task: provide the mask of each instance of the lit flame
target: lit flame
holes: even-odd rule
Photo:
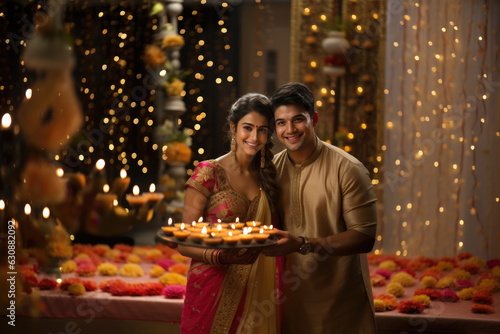
[[[121,169],[120,173],[120,177],[123,179],[127,177],[127,173],[125,169]]]
[[[105,166],[105,162],[104,159],[99,159],[96,163],[96,167],[98,170],[102,170]]]
[[[181,223],[180,229],[183,230],[185,229],[185,224],[183,223]]]
[[[2,117],[1,122],[2,128],[6,129],[10,127],[12,123],[12,118],[10,114],[9,113],[5,113]]]
[[[24,208],[24,211],[26,215],[30,215],[31,213],[31,206],[28,204],[26,204]]]
[[[25,93],[26,99],[27,99],[29,100],[32,96],[32,89],[28,88]]]
[[[207,229],[205,225],[202,230],[202,233],[207,234]]]
[[[222,225],[220,224],[218,225],[217,226],[217,230],[220,231],[222,230]]]
[[[118,200],[115,199],[113,202],[113,206],[118,206]]]
[[[169,218],[168,221],[168,225],[172,225],[172,218]]]
[[[237,217],[235,221],[237,224],[239,221],[239,217]]]
[[[46,206],[43,210],[42,214],[45,219],[48,219],[50,216],[50,209],[47,207]]]
[[[156,188],[154,183],[151,183],[150,187],[149,188],[150,193],[151,192],[155,192]]]
[[[231,228],[234,229],[235,229],[235,224],[231,224]]]
[[[196,221],[194,221],[191,223],[192,227],[195,227],[196,225]]]
[[[259,233],[263,234],[261,233],[264,233],[263,229],[261,228],[259,232]]]
[[[109,192],[110,188],[111,187],[107,184],[106,183],[103,187],[103,192],[105,193]]]
[[[203,221],[203,217],[200,217],[198,220],[198,222],[202,222]]]
[[[134,195],[137,195],[135,196],[139,195],[140,191],[139,187],[136,185],[133,187],[133,191],[132,191]]]
[[[64,176],[64,170],[62,168],[58,168],[56,171],[57,176],[60,177]]]

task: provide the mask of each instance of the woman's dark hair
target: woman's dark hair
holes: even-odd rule
[[[310,89],[306,86],[300,83],[295,82],[291,82],[284,85],[277,89],[271,99],[271,103],[273,112],[279,107],[285,105],[296,105],[301,106],[313,117],[315,111],[314,108],[314,96]]]
[[[274,131],[274,125],[273,120],[274,116],[269,99],[264,95],[256,93],[248,93],[239,98],[231,107],[227,120],[227,127],[232,123],[237,127],[239,121],[250,112],[254,111],[265,117],[269,123],[268,139],[265,145],[265,161],[264,168],[260,168],[261,156],[261,150],[253,157],[251,165],[251,170],[259,171],[262,188],[268,197],[270,206],[274,209],[277,202],[279,188],[276,179],[276,169],[272,161],[274,155],[272,151],[274,144],[272,140],[272,136]],[[230,131],[227,132],[230,140],[232,135]]]

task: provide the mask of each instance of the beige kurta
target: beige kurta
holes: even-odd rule
[[[344,151],[319,140],[313,155],[303,163],[295,165],[289,159],[285,151],[278,153],[274,160],[277,168],[279,181],[282,188],[281,210],[280,214],[284,224],[284,229],[296,235],[313,238],[324,237],[348,230],[355,230],[374,237],[376,233],[376,213],[375,204],[376,198],[368,172],[359,161]],[[371,288],[366,254],[346,256],[322,256],[312,253],[305,256],[298,253],[293,253],[286,257],[284,276],[283,332],[288,334],[293,333],[334,333],[365,334],[376,333]]]

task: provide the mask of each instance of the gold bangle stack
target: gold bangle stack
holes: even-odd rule
[[[222,264],[220,260],[220,255],[222,251],[221,249],[205,249],[203,252],[202,256],[202,260],[207,263],[211,265],[218,265]]]

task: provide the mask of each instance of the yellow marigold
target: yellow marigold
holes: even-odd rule
[[[165,82],[165,86],[166,90],[168,96],[180,96],[182,91],[183,91],[185,84],[186,83],[177,78],[173,78],[171,82]]]
[[[78,296],[83,295],[86,291],[84,285],[80,283],[76,283],[69,285],[67,289],[70,295],[73,295]]]
[[[429,296],[425,295],[415,295],[417,296],[413,296],[412,299],[413,301],[418,302],[422,304],[426,307],[429,307],[431,303],[431,299]]]
[[[149,250],[150,249],[148,249],[144,247],[134,247],[131,253],[142,257],[146,256]]]
[[[499,266],[495,266],[492,270],[492,275],[498,278],[500,278],[500,268]]]
[[[450,271],[454,269],[454,264],[448,261],[439,261],[437,265],[437,267],[443,271]]]
[[[133,263],[137,264],[141,263],[141,259],[138,255],[134,254],[129,254],[127,257],[127,262],[129,263]]]
[[[404,287],[409,287],[414,285],[415,283],[415,281],[413,277],[409,274],[405,272],[400,272],[393,274],[391,277],[391,282],[398,282]]]
[[[62,243],[58,241],[52,241],[47,243],[47,247],[48,253],[50,256],[60,258],[64,258],[68,259],[72,258],[73,251],[72,247],[70,243]]]
[[[164,268],[158,265],[155,265],[151,268],[150,273],[150,277],[157,278],[155,277],[159,277],[164,274],[165,270]]]
[[[156,262],[163,257],[163,253],[159,249],[155,248],[154,249],[150,249],[146,252],[145,256],[148,261],[152,262]]]
[[[386,309],[386,303],[382,300],[378,299],[374,299],[374,306],[375,312],[384,312]]]
[[[115,258],[121,254],[121,251],[116,249],[109,249],[111,250],[107,251],[105,257],[111,260],[115,259]]]
[[[475,288],[469,287],[471,288],[466,288],[461,290],[457,292],[458,297],[462,300],[471,300],[473,297],[477,292]]]
[[[162,46],[163,48],[167,47],[182,46],[184,45],[184,38],[180,35],[176,35],[170,35],[165,37],[162,42]]]
[[[437,280],[435,277],[431,276],[425,276],[421,279],[420,284],[422,288],[434,288],[437,282]]]
[[[448,288],[453,288],[455,285],[455,279],[451,276],[446,276],[442,278],[436,283],[435,288],[441,289]]]
[[[76,262],[72,260],[69,260],[62,264],[62,265],[60,269],[61,271],[61,273],[70,273],[75,271],[77,267]]]
[[[116,275],[118,271],[118,267],[112,263],[106,262],[101,264],[97,267],[98,272],[102,275],[107,276],[112,276]]]
[[[187,282],[187,277],[184,276],[177,273],[167,273],[165,274],[159,278],[159,281],[164,285],[170,285],[174,284],[186,286]]]
[[[88,254],[84,253],[80,253],[76,256],[74,257],[77,258],[83,258],[81,259],[86,258],[90,258]]]
[[[186,257],[180,254],[175,254],[173,255],[172,255],[171,259],[172,259],[178,262],[187,263],[191,260],[190,259],[189,257]]]
[[[477,286],[481,288],[486,287],[486,288],[490,288],[493,292],[495,292],[500,290],[500,283],[497,281],[493,279],[482,279]]]
[[[392,282],[387,285],[387,287],[386,292],[395,296],[396,297],[402,297],[404,293],[404,289],[400,282]]]
[[[126,277],[142,277],[144,274],[143,270],[138,264],[132,263],[128,263],[123,265],[120,269],[120,275]]]
[[[451,276],[455,278],[457,280],[470,280],[471,276],[471,274],[467,271],[463,269],[458,269],[452,273]]]
[[[390,270],[391,271],[395,271],[396,269],[396,263],[392,260],[387,260],[385,261],[384,261],[379,264],[379,268],[382,269]]]
[[[470,263],[478,265],[480,268],[484,266],[485,264],[484,260],[477,256],[473,256],[468,259],[464,261],[467,263]]]
[[[155,45],[149,45],[145,47],[145,49],[143,57],[144,61],[149,67],[154,68],[166,62],[167,58],[165,52]]]

